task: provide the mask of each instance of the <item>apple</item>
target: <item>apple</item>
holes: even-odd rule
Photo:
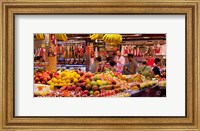
[[[93,91],[90,91],[89,94],[92,95],[93,95]]]
[[[88,90],[84,90],[84,92],[83,90],[84,94],[87,94],[88,96],[89,92]]]
[[[78,87],[74,90],[81,91],[81,87]]]
[[[41,79],[38,77],[36,77],[35,80],[38,81]]]
[[[41,81],[43,80],[43,76],[41,76],[39,77]]]
[[[71,86],[72,90],[75,90],[77,88],[75,87],[77,86],[73,85]]]
[[[42,73],[38,73],[40,74],[38,76],[42,77]]]
[[[68,86],[67,89],[67,90],[71,91],[73,89],[72,86]]]
[[[52,78],[49,76],[47,76],[47,80],[50,80]]]
[[[46,78],[47,77],[43,78],[43,81],[47,82],[49,80]]]
[[[89,84],[87,84],[86,87],[87,90],[91,90],[91,85]]]

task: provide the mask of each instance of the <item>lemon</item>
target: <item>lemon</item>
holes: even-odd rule
[[[57,79],[61,79],[61,78],[60,74],[58,77],[57,75]]]
[[[54,90],[54,85],[52,83],[50,86],[50,90]]]
[[[55,83],[54,86],[59,86],[59,84],[57,83]]]
[[[60,83],[63,81],[60,79],[58,79],[57,82]]]
[[[73,80],[74,83],[77,83],[78,81],[77,77],[76,79],[75,77]]]
[[[63,71],[61,74],[61,77],[65,77],[66,75],[65,71],[64,73]]]
[[[58,79],[54,78],[51,80],[55,83],[57,83],[57,80]]]
[[[76,78],[79,79],[80,77],[79,73],[78,75],[77,73]]]
[[[69,78],[68,80],[67,78],[66,83],[70,83],[71,82]]]
[[[46,83],[50,85],[52,84],[52,81],[50,80]]]

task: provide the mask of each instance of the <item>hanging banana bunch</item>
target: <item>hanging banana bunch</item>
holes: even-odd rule
[[[36,34],[36,36],[35,40],[44,40],[45,39],[44,34]]]
[[[107,43],[117,44],[122,42],[122,36],[119,34],[105,34],[102,38],[103,41]]]
[[[89,36],[91,37],[90,38],[91,40],[102,39],[103,35],[104,34],[93,34]]]
[[[63,41],[67,41],[68,38],[66,34],[57,34],[55,35],[58,40]]]

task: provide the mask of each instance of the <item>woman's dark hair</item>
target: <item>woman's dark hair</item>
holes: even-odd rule
[[[110,64],[112,66],[116,65],[116,62],[115,61],[111,61]]]
[[[128,54],[128,58],[129,57],[133,58],[133,54]]]
[[[156,64],[162,60],[159,58],[155,58],[154,63]]]
[[[143,66],[144,65],[147,65],[147,62],[146,61],[142,61]]]
[[[101,57],[99,55],[96,59],[100,62],[101,62]]]

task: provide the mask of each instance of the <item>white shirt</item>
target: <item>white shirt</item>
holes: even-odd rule
[[[125,58],[122,56],[118,57],[117,55],[115,58],[116,61],[117,63],[117,65],[122,64],[124,65],[125,63]],[[117,61],[121,61],[120,62],[119,64]]]

